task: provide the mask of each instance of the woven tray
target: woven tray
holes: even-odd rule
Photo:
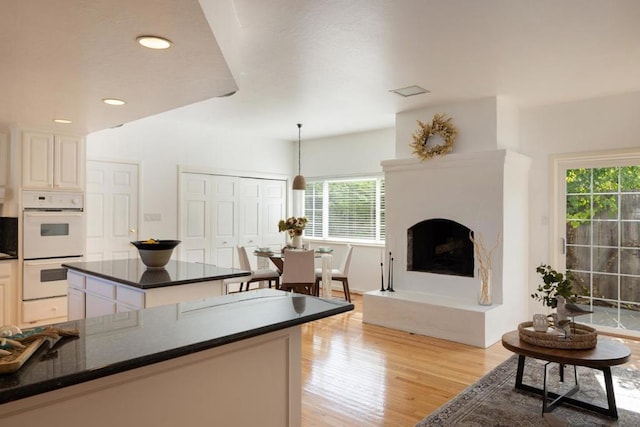
[[[0,357],[0,375],[13,373],[19,370],[22,366],[40,346],[45,340],[45,338],[38,338],[29,344],[23,349],[14,353],[14,354],[8,356]]]
[[[533,345],[550,348],[567,349],[590,349],[595,347],[597,343],[597,334],[595,329],[583,324],[575,323],[571,323],[571,335],[566,338],[561,335],[544,332],[538,332],[532,329],[533,321],[520,323],[518,327],[519,335],[521,340]]]

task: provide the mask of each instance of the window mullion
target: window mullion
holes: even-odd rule
[[[328,181],[323,181],[323,185],[322,189],[323,197],[322,202],[323,200],[322,219],[322,238],[326,239],[328,236],[329,211],[329,185]]]

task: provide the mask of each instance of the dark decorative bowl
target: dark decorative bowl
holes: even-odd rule
[[[148,269],[163,269],[169,261],[171,257],[174,248],[180,244],[181,240],[155,240],[152,244],[147,241],[137,241],[131,242],[138,250],[141,259]]]

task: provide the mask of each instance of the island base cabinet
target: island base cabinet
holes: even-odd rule
[[[286,329],[184,356],[24,399],[0,405],[0,417],[3,425],[64,427],[89,426],[96,427],[166,425],[191,426],[247,426],[276,427],[301,425],[301,326]]]
[[[68,319],[73,320],[99,316],[132,310],[214,297],[223,295],[223,280],[204,281],[171,286],[142,289],[71,270],[67,274],[69,302]]]

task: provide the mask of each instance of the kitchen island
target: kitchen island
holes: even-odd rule
[[[207,264],[170,261],[164,269],[149,270],[139,259],[122,259],[101,261],[64,263],[61,265],[69,270],[67,275],[68,287],[68,320],[73,320],[138,309],[223,295],[226,291],[224,284],[224,279],[249,277],[249,271],[219,267]]]
[[[328,300],[269,289],[260,289],[191,302],[180,303],[63,323],[55,326],[78,329],[81,335],[75,339],[65,338],[55,343],[46,343],[14,374],[0,376],[0,418],[4,425],[94,426],[133,425],[230,425],[299,426],[301,422],[301,324],[352,310],[354,306],[344,301]]]

